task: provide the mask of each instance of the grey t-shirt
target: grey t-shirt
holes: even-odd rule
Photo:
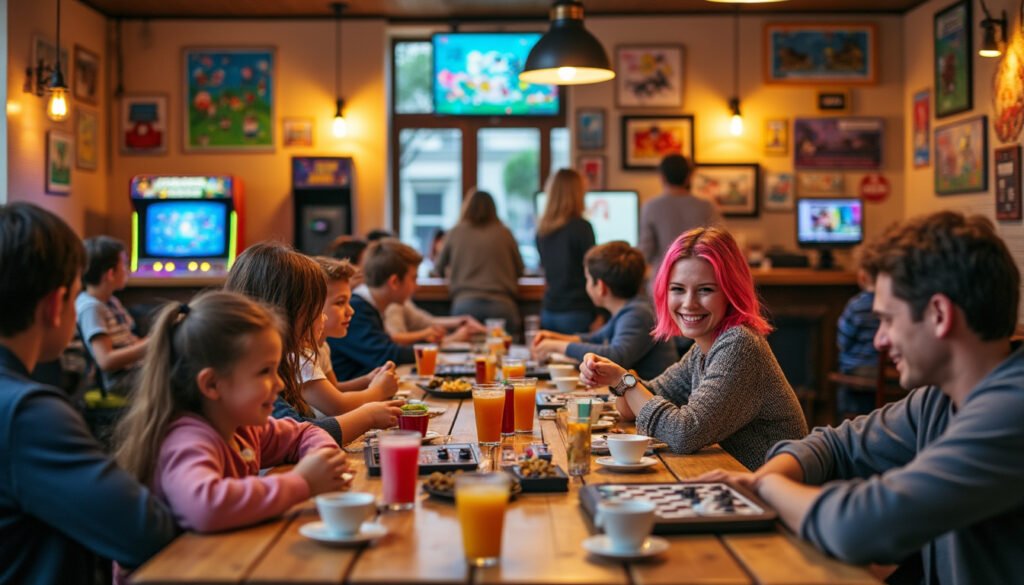
[[[639,247],[653,270],[657,271],[667,249],[678,236],[692,229],[721,223],[721,218],[716,206],[711,202],[692,195],[663,194],[645,203],[641,210]]]
[[[134,320],[117,298],[112,296],[106,304],[83,290],[76,299],[77,319],[83,342],[88,345],[96,335],[106,335],[110,337],[113,349],[126,347],[136,342],[138,338],[132,332]],[[113,372],[101,371],[104,387],[108,390],[123,394],[128,392],[134,373],[141,364],[137,363],[127,368]],[[91,347],[87,349],[91,352]]]

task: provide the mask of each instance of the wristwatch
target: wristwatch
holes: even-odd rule
[[[616,385],[610,387],[610,392],[616,396],[622,397],[629,390],[633,388],[637,385],[638,381],[635,375],[627,371]]]

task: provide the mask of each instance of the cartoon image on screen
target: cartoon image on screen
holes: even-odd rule
[[[213,257],[225,255],[227,243],[227,207],[224,202],[202,201],[169,201],[150,204],[146,212],[145,235],[145,252],[148,257],[184,258],[189,257]]]

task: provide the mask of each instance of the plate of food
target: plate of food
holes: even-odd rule
[[[454,478],[456,474],[462,473],[462,471],[456,471],[454,472],[435,472],[431,474],[424,480],[422,484],[424,492],[436,498],[450,501],[454,501]],[[511,478],[511,486],[510,499],[515,499],[522,491],[522,486],[517,478],[513,475],[509,474]]]
[[[427,382],[418,384],[418,386],[433,396],[444,398],[468,398],[472,396],[472,388],[473,382],[469,378],[435,376]]]

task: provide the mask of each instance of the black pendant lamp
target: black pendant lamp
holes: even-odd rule
[[[591,84],[610,80],[616,77],[602,44],[583,27],[583,4],[576,0],[556,0],[550,12],[551,23],[549,29],[538,41],[529,53],[524,69],[519,75],[520,80],[529,83],[565,85]]]

